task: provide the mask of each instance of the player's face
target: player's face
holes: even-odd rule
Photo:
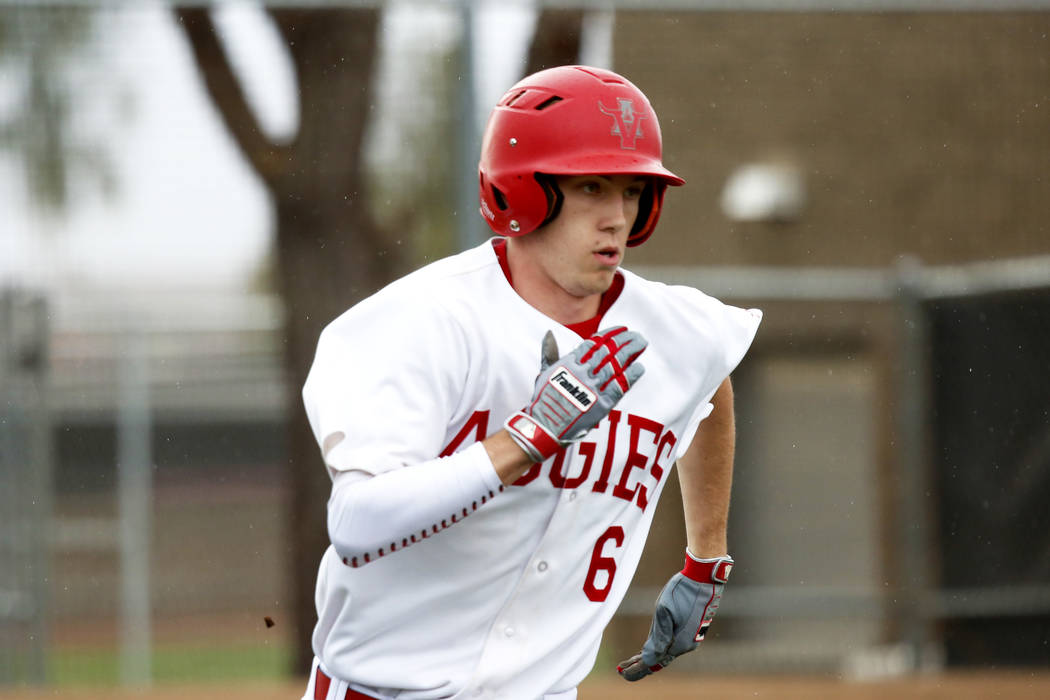
[[[521,238],[512,239],[513,250],[525,253],[530,266],[529,274],[555,296],[561,295],[568,304],[584,302],[586,307],[596,306],[599,297],[611,284],[625,253],[627,238],[638,214],[640,198],[647,183],[646,178],[629,175],[587,175],[583,176],[560,176],[555,178],[564,198],[560,212],[552,222]],[[511,254],[512,268],[516,257]],[[514,272],[516,284],[520,277]]]

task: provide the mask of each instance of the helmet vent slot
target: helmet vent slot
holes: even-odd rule
[[[535,108],[536,111],[541,111],[550,107],[559,102],[563,100],[563,98],[555,95],[550,97],[539,104]]]
[[[508,207],[505,196],[500,190],[493,186],[491,189],[494,199],[497,205],[501,211],[506,211]]]
[[[507,95],[502,102],[500,106],[509,107],[513,106],[515,102],[525,95],[528,91],[526,88],[515,93]]]

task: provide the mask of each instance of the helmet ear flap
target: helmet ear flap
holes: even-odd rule
[[[627,247],[633,247],[639,245],[648,239],[655,227],[658,220],[667,183],[653,178],[646,186],[639,201],[639,207],[636,219],[627,241]]]
[[[556,177],[542,173],[535,173],[535,179],[542,189],[547,199],[547,211],[545,217],[539,225],[541,227],[552,221],[559,214],[564,200],[564,196],[557,184]]]
[[[538,177],[511,174],[502,178],[490,177],[484,168],[479,168],[479,194],[481,214],[495,233],[502,236],[517,236],[529,233],[544,222],[556,216],[560,208],[561,194],[553,181],[545,183]]]

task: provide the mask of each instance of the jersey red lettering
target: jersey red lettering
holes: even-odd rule
[[[438,456],[443,458],[454,454],[461,445],[466,441],[469,434],[474,431],[474,442],[483,441],[487,436],[487,430],[490,410],[484,410],[482,411],[475,411],[448,445],[442,451]]]
[[[615,454],[616,437],[616,433],[621,414],[619,411],[613,410],[608,413],[608,429],[606,445],[606,452],[603,461],[601,473],[598,479],[591,490],[597,493],[605,493],[609,485],[609,479]]]
[[[542,465],[539,463],[533,463],[528,471],[511,484],[513,486],[524,486],[533,481],[539,476]],[[565,450],[560,450],[557,454],[559,460],[564,454]]]
[[[643,510],[648,503],[647,491],[640,481],[631,488],[627,488],[633,470],[639,468],[644,469],[649,459],[646,454],[639,451],[640,434],[643,430],[652,434],[652,443],[654,447],[663,431],[663,425],[656,421],[628,413],[628,422],[630,429],[629,451],[619,483],[613,489],[612,495],[627,501],[634,501],[637,494],[639,507]]]
[[[578,476],[569,478],[563,473],[567,453],[566,449],[559,452],[552,466],[549,477],[553,487],[561,489],[574,489],[580,486],[587,478],[591,469],[597,447],[595,443],[587,442],[580,442],[576,451],[585,458],[582,470]]]
[[[635,501],[643,511],[649,503],[648,490],[640,481],[629,487],[633,470],[644,468],[650,463],[646,453],[640,450],[641,431],[652,433],[657,452],[648,471],[658,484],[662,480],[667,466],[658,463],[665,451],[670,453],[678,440],[670,430],[663,434],[663,425],[656,421],[633,414],[627,414],[627,423],[630,428],[629,451],[618,483],[613,486],[612,495],[623,500]],[[548,478],[553,487],[559,489],[574,489],[580,487],[588,478],[596,459],[598,443],[585,441],[579,443],[576,451],[583,459],[580,473],[573,477],[565,473],[572,468],[566,449],[559,450],[555,455]],[[466,444],[484,440],[487,436],[490,413],[489,409],[474,412],[439,455],[445,457],[452,455]],[[608,489],[613,466],[616,460],[616,434],[623,413],[613,410],[608,414],[605,452],[600,473],[592,488],[592,492],[605,493]],[[541,474],[543,464],[535,463],[511,485],[524,486],[536,480]]]
[[[654,478],[656,486],[660,483],[665,473],[665,467],[659,463],[666,447],[670,455],[678,439],[671,430],[667,430],[661,438],[658,444],[656,454],[650,468],[650,473]],[[644,511],[649,502],[647,490],[643,486],[639,485],[638,500],[638,505]]]

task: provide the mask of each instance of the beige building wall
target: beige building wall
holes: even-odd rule
[[[632,259],[648,263],[815,265],[889,265],[901,254],[913,254],[931,264],[1050,253],[1050,12],[994,13],[684,13],[618,13],[615,38],[615,67],[645,89],[661,118],[667,164],[688,181],[684,189],[670,191],[660,232],[664,245],[639,248]],[[733,223],[718,208],[721,191],[732,169],[745,163],[780,160],[797,165],[804,177],[809,202],[798,222],[779,225]]]
[[[656,242],[631,251],[627,266],[673,265],[892,267],[905,255],[935,265],[1049,254],[1050,242],[1050,13],[831,13],[619,12],[616,21],[614,67],[645,90],[661,119],[667,165],[687,180],[685,188],[669,190]],[[718,671],[739,668],[848,668],[880,663],[879,649],[902,638],[902,622],[893,603],[902,575],[897,421],[901,398],[895,393],[900,367],[898,319],[892,304],[728,298],[734,304],[763,307],[767,315],[752,351],[736,374],[739,446],[729,544],[738,561],[713,643],[681,664]],[[684,537],[677,491],[671,483],[661,503],[650,544],[624,611],[605,639],[613,655],[644,639],[650,599],[679,559]],[[719,202],[733,170],[749,163],[782,163],[797,169],[805,186],[806,202],[798,218],[776,222],[732,221]]]

